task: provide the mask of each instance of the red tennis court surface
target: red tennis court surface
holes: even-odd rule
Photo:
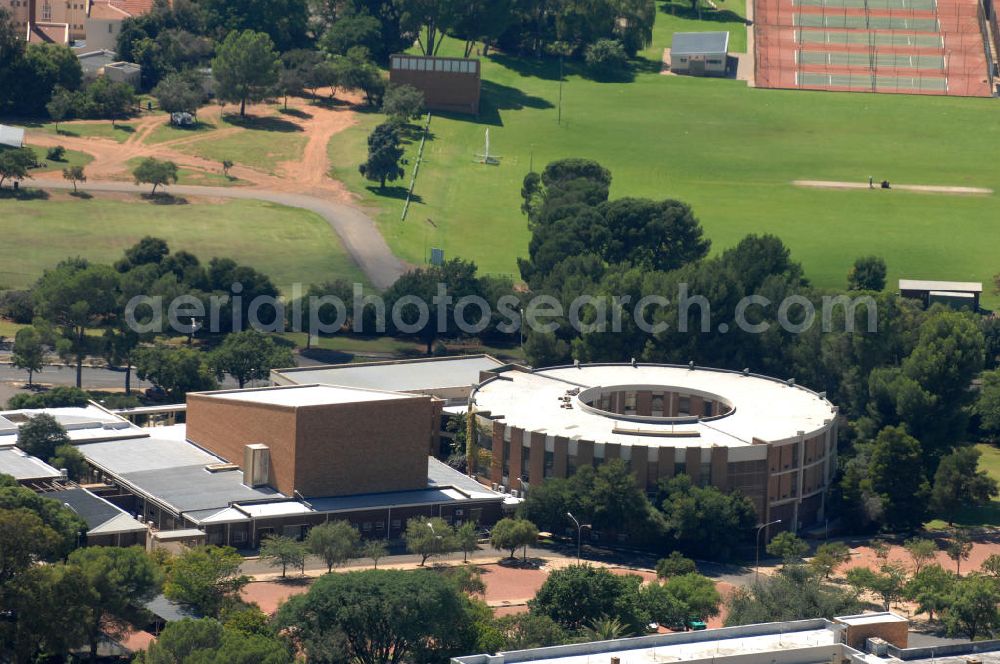
[[[754,0],[755,80],[757,87],[993,97],[993,67],[986,13],[980,0]]]

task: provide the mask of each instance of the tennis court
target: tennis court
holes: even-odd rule
[[[804,72],[799,74],[799,84],[803,86],[832,89],[872,90],[874,83],[874,92],[933,92],[942,93],[947,92],[947,80],[943,78],[929,77],[906,77],[882,75],[858,74],[824,74],[812,72]]]
[[[753,32],[755,53],[754,81],[757,87],[966,96],[993,96],[993,64],[987,41],[986,14],[980,0],[754,0]]]
[[[793,0],[793,5],[807,7],[823,7],[835,9],[845,9],[894,10],[914,10],[933,11],[937,6],[936,0]]]
[[[799,63],[805,65],[813,65],[855,67],[871,67],[873,63],[876,69],[888,68],[895,69],[915,69],[941,71],[945,71],[945,57],[938,55],[908,55],[897,53],[887,53],[877,52],[873,54],[864,52],[822,51],[799,51],[798,56]]]
[[[853,45],[883,47],[909,47],[925,49],[944,49],[944,43],[943,36],[938,34],[922,34],[903,32],[882,32],[863,30],[799,30],[797,31],[799,44],[828,44],[842,46],[849,46]]]

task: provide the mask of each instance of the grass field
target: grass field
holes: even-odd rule
[[[220,164],[219,172],[208,172],[199,170],[184,168],[178,168],[178,179],[177,184],[211,186],[227,187],[247,184],[246,181],[232,176],[227,176],[222,173]],[[139,165],[143,160],[140,156],[126,161],[127,165],[130,171]]]
[[[651,63],[626,84],[589,81],[570,65],[563,89],[562,124],[557,124],[559,92],[558,68],[555,62],[513,58],[500,54],[483,61],[483,112],[479,119],[435,116],[415,191],[419,198],[405,223],[398,220],[403,205],[397,188],[388,196],[373,195],[355,172],[364,154],[364,136],[377,118],[369,117],[330,143],[335,173],[380,210],[379,223],[393,249],[406,261],[421,262],[427,245],[444,248],[447,256],[474,259],[485,272],[515,274],[517,257],[525,254],[529,235],[520,211],[520,183],[532,164],[537,171],[551,160],[573,156],[596,158],[613,172],[612,196],[676,197],[691,204],[713,242],[713,253],[733,245],[748,232],[779,234],[818,286],[843,287],[850,264],[860,255],[877,254],[887,258],[890,282],[899,277],[986,281],[1000,269],[995,249],[1000,243],[1000,198],[923,195],[898,192],[800,190],[789,183],[799,178],[866,181],[869,175],[899,183],[966,185],[1000,189],[1000,162],[990,157],[1000,145],[996,100],[748,89],[744,82],[658,75]],[[659,12],[652,55],[668,43],[674,27],[690,28],[667,10]],[[489,127],[493,151],[502,158],[499,167],[473,163]],[[454,55],[457,44],[446,42],[441,54]],[[988,293],[984,303],[995,306],[1000,300]],[[716,27],[718,22],[702,21],[702,28]],[[741,34],[740,24],[724,24]]]
[[[982,507],[966,509],[961,512],[956,519],[955,524],[961,526],[1000,526],[1000,500],[994,500]],[[991,445],[980,444],[976,446],[982,454],[979,463],[979,469],[984,470],[995,480],[1000,482],[1000,449]],[[925,528],[932,530],[947,529],[948,525],[944,520],[936,519],[925,524]]]
[[[136,199],[112,199],[97,197],[89,200],[4,200],[3,205],[4,242],[0,243],[0,288],[22,288],[31,284],[45,269],[72,255],[109,263],[119,258],[124,250],[146,234],[165,238],[173,250],[187,249],[205,262],[214,256],[224,256],[251,265],[269,275],[278,287],[287,290],[296,281],[310,284],[340,277],[365,283],[364,277],[339,242],[325,220],[310,212],[259,201],[236,201],[163,205]]]
[[[43,124],[40,128],[47,133],[77,137],[95,137],[106,138],[121,142],[125,142],[135,130],[132,126],[127,123],[118,122],[114,128],[111,123],[102,121],[90,121],[68,122],[58,122],[58,132],[54,123]]]
[[[206,136],[217,127],[215,124],[206,122],[197,122],[194,126],[187,128],[179,128],[168,123],[165,118],[164,123],[157,127],[144,138],[144,143],[149,144],[156,144],[171,140],[186,138]]]
[[[307,142],[306,136],[298,125],[276,116],[250,117],[244,120],[234,115],[224,115],[219,127],[236,126],[247,128],[245,132],[213,138],[208,131],[205,139],[177,146],[177,150],[220,162],[226,159],[270,173],[276,172],[278,163],[295,160],[300,157]],[[168,130],[177,133],[178,137],[190,135],[191,130],[175,130]]]
[[[47,148],[28,145],[34,151],[38,162],[44,164],[41,168],[32,169],[32,173],[59,171],[71,166],[85,166],[93,160],[93,157],[85,153],[72,150],[66,150],[63,161],[56,161],[47,159]]]

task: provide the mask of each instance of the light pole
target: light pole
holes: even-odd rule
[[[577,528],[578,532],[578,536],[577,541],[578,545],[577,550],[577,559],[578,565],[581,561],[581,551],[582,529],[586,524],[581,524],[570,512],[566,512],[567,516],[573,521]]]
[[[756,553],[755,576],[755,585],[759,579],[759,559],[760,537],[761,531],[769,526],[781,523],[781,518],[768,523],[762,524],[757,527],[756,538]]]

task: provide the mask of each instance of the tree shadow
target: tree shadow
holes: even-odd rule
[[[588,80],[599,83],[628,83],[635,80],[636,70],[630,62],[625,68],[618,70],[600,71],[596,71],[585,68],[582,71],[582,75]],[[643,66],[640,62],[636,62],[639,69]]]
[[[301,119],[309,119],[314,116],[311,114],[296,108],[283,108],[278,111],[282,114],[294,117]]]
[[[346,352],[328,349],[316,348],[309,348],[300,351],[300,355],[309,359],[326,364],[345,364],[349,363],[354,359],[354,355]]]
[[[189,125],[178,125],[168,121],[165,126],[176,130],[195,133],[202,131],[213,130],[217,127],[211,123],[199,120],[195,120],[195,122]]]
[[[522,76],[554,81],[558,80],[560,68],[558,58],[550,57],[535,58],[528,56],[523,57],[510,55],[502,53],[492,53],[489,58],[492,62],[516,72]],[[564,75],[566,64],[564,60]]]
[[[437,112],[437,116],[457,121],[462,121],[494,126],[503,126],[503,121],[499,111],[512,110],[521,110],[526,108],[539,109],[550,109],[556,107],[549,101],[541,97],[527,94],[517,88],[496,83],[485,79],[482,83],[482,93],[480,103],[480,112],[478,116],[449,112]]]
[[[121,131],[130,134],[135,132],[135,128],[130,125],[117,124],[113,126],[113,131]]]
[[[246,116],[244,119],[237,115],[226,115],[224,118],[228,124],[250,130],[282,132],[300,132],[304,131],[302,127],[294,123],[284,119],[271,116],[263,117]]]
[[[0,199],[6,199],[23,201],[34,200],[48,200],[51,196],[46,190],[31,188],[18,187],[18,189],[8,188],[4,188],[0,189]]]
[[[381,188],[377,185],[370,185],[365,188],[373,194],[379,197],[401,200],[405,200],[408,192],[408,187],[400,185],[388,185],[384,188]],[[411,203],[421,203],[422,199],[418,194],[414,193],[411,197]]]
[[[84,191],[76,191],[68,193],[71,196],[83,200],[89,200],[93,198],[93,195],[88,192]]]
[[[365,103],[359,105],[355,108],[351,101],[335,98],[323,97],[312,97],[311,100],[314,105],[329,109],[350,107],[354,110],[361,112],[363,108],[377,111],[378,108]]]
[[[149,193],[141,194],[142,198],[154,204],[161,205],[185,205],[189,203],[188,199],[166,192],[158,192],[154,194]]]
[[[660,12],[689,20],[725,23],[734,23],[747,24],[746,19],[730,9],[712,9],[708,7],[702,7],[700,13],[688,3],[679,4],[666,2],[660,5]]]

